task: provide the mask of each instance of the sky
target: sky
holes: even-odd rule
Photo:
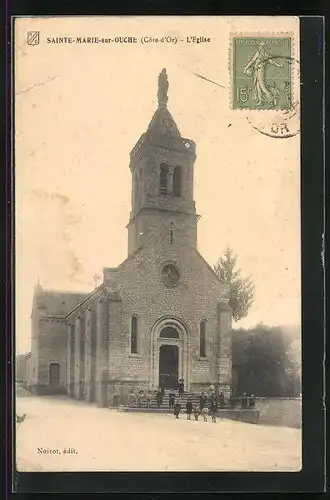
[[[251,124],[247,112],[231,109],[230,34],[234,32],[289,31],[294,34],[296,51],[299,44],[297,18],[143,18],[101,18],[21,19],[16,22],[15,72],[16,277],[16,343],[19,354],[29,351],[31,331],[30,317],[34,287],[38,280],[44,288],[88,292],[94,288],[93,276],[105,267],[115,267],[127,257],[127,225],[130,210],[131,178],[129,167],[129,153],[147,127],[157,106],[157,78],[162,68],[166,67],[169,80],[169,109],[182,135],[196,142],[196,152],[194,198],[200,219],[198,223],[198,250],[212,266],[228,244],[234,249],[243,275],[251,275],[255,285],[255,299],[248,316],[234,326],[250,327],[260,322],[271,325],[300,325],[300,136],[278,139],[261,134]],[[174,37],[203,36],[212,38],[210,43],[146,44],[48,44],[45,37],[68,36],[138,36],[160,36],[164,34]],[[25,43],[28,30],[40,30],[40,45],[31,47]],[[258,114],[258,120],[272,120],[268,111],[251,111]],[[195,73],[205,76],[217,85],[197,77]]]

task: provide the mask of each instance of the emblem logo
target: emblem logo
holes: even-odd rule
[[[31,31],[27,32],[27,44],[33,46],[38,45],[40,42],[40,32],[38,31]]]

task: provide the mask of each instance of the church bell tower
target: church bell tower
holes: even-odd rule
[[[140,138],[130,154],[130,167],[132,174],[132,208],[128,225],[128,255],[132,254],[141,246],[147,243],[152,236],[160,235],[166,226],[171,226],[171,237],[175,237],[175,230],[181,231],[195,248],[197,244],[197,218],[193,193],[193,173],[195,158],[195,144],[192,140],[183,138],[167,107],[169,85],[166,70],[164,68],[158,76],[158,107],[152,118],[147,130]]]

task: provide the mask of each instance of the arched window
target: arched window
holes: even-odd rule
[[[137,354],[138,352],[138,318],[135,316],[134,315],[131,319],[131,353],[133,354]]]
[[[168,187],[168,171],[169,169],[167,164],[163,163],[162,163],[160,167],[160,194],[163,195],[167,195]]]
[[[169,326],[164,328],[163,328],[160,334],[160,338],[165,338],[176,339],[180,339],[179,334],[176,328]]]
[[[182,170],[180,166],[176,166],[178,167],[175,167],[173,175],[173,190],[174,196],[179,197],[181,196],[181,192],[182,174]]]
[[[58,387],[59,385],[59,375],[60,367],[58,363],[51,363],[49,367],[49,385],[53,387]]]
[[[206,322],[204,319],[200,324],[200,357],[206,357]]]

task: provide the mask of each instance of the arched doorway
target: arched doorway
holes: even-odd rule
[[[154,325],[151,337],[151,348],[150,383],[150,388],[154,388],[161,387],[165,389],[172,389],[177,388],[178,379],[183,378],[185,381],[185,386],[188,387],[188,360],[187,355],[188,351],[187,340],[187,333],[186,328],[180,320],[173,318],[162,318]]]
[[[179,360],[179,346],[168,343],[159,346],[159,386],[165,389],[176,389],[178,382]],[[170,342],[173,339],[180,340],[179,332],[175,326],[164,326],[160,332],[159,339],[165,339]]]
[[[161,345],[159,349],[159,386],[165,389],[176,389],[178,382],[179,356],[179,347],[174,345]]]

